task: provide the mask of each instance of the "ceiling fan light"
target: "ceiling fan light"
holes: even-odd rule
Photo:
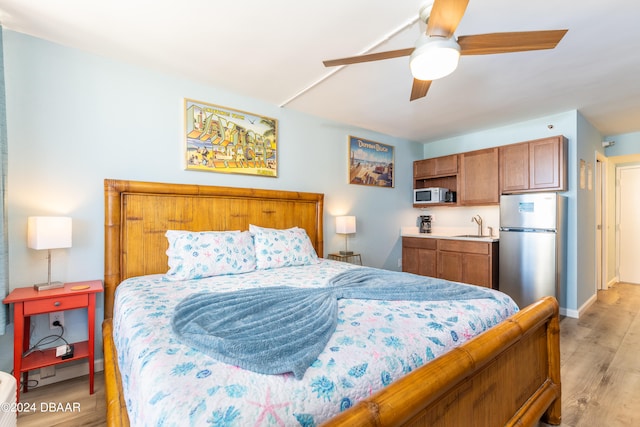
[[[425,43],[417,47],[410,56],[410,67],[413,77],[419,80],[425,80],[429,81],[438,79],[446,76],[453,72],[457,67],[460,55],[460,48],[456,41],[450,38],[449,39],[432,37],[427,39]]]

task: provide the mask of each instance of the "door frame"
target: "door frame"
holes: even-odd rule
[[[600,230],[598,230],[598,225],[596,220],[596,247],[597,245],[597,235],[600,234],[601,241],[599,247],[599,252],[597,246],[596,248],[594,268],[596,277],[595,290],[608,290],[608,276],[607,261],[608,257],[607,230],[607,193],[606,189],[608,164],[606,156],[596,151],[596,158],[595,162],[596,168],[596,184],[597,188],[595,192],[596,204],[595,202],[596,210],[600,212]],[[598,280],[598,265],[600,270],[599,281]],[[598,190],[601,196],[598,199]],[[596,212],[596,219],[598,216],[598,212]]]

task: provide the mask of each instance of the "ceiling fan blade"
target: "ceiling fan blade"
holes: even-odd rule
[[[427,23],[427,35],[432,36],[439,36],[447,38],[452,36],[459,24],[466,10],[469,0],[435,0],[432,7]]]
[[[323,61],[324,67],[329,67],[342,65],[346,65],[358,63],[375,61],[396,58],[410,55],[415,48],[413,46],[412,48],[408,48],[390,51],[367,54],[344,58]]]
[[[410,101],[413,101],[420,98],[425,97],[431,85],[432,81],[419,80],[414,78],[411,92]]]
[[[543,31],[510,32],[500,33],[494,33],[465,36],[460,36],[457,41],[461,48],[461,55],[474,55],[493,54],[515,52],[536,50],[551,49],[555,48],[568,30],[547,30]]]

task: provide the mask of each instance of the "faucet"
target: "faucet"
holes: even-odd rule
[[[482,236],[483,228],[483,221],[480,215],[474,215],[476,216],[472,217],[472,222],[476,222],[478,226],[478,236]]]

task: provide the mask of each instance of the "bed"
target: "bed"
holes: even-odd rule
[[[499,322],[486,321],[489,330],[430,360],[419,361],[408,367],[399,362],[394,364],[403,374],[391,373],[389,383],[383,381],[380,390],[366,390],[364,398],[348,402],[339,411],[323,417],[294,417],[295,422],[278,417],[277,412],[261,412],[255,421],[286,425],[315,425],[318,420],[325,425],[344,426],[367,425],[468,425],[472,419],[475,425],[533,425],[541,419],[550,424],[560,424],[560,384],[558,306],[554,298],[545,298]],[[124,378],[118,364],[119,356],[115,343],[129,339],[119,320],[113,318],[116,288],[123,285],[117,295],[127,301],[129,289],[144,289],[146,296],[149,281],[163,290],[165,298],[160,306],[171,312],[174,305],[202,285],[193,281],[167,284],[163,274],[167,272],[167,230],[215,231],[246,230],[253,224],[278,230],[296,227],[303,229],[316,253],[323,255],[323,194],[240,188],[111,180],[105,180],[105,316],[103,334],[108,426],[128,426],[130,422],[124,390],[137,387],[137,382],[146,378],[131,379],[131,366],[123,366]],[[311,284],[322,282],[340,272],[355,268],[348,264],[319,259],[306,274]],[[209,278],[215,287],[226,286],[232,289],[237,278],[230,275]],[[399,302],[377,306],[375,310],[402,310],[413,303]],[[261,287],[275,271],[264,270],[256,275],[256,286]],[[285,375],[297,395],[304,394],[303,382]],[[338,329],[334,338],[342,344],[359,342]],[[356,368],[352,377],[362,378],[367,363],[354,362]],[[220,377],[216,370],[194,369],[208,377]],[[361,306],[349,307],[340,310],[352,310],[347,316],[361,315]],[[226,394],[233,397],[246,388],[242,384]],[[236,412],[227,412],[230,420],[241,426]],[[322,395],[317,383],[309,394]],[[225,418],[214,419],[210,417],[208,422],[224,424]],[[333,359],[318,357],[320,364],[329,364]],[[157,392],[150,398],[158,400],[165,395]],[[221,387],[208,387],[208,393],[213,394]],[[165,375],[159,368],[153,367],[157,376]],[[145,333],[163,328],[149,326]],[[382,354],[378,358],[389,361],[391,357]],[[132,409],[133,416],[146,409]],[[134,408],[136,403],[129,400],[129,407]],[[155,388],[145,384],[141,389]],[[206,359],[195,351],[198,359]],[[288,282],[280,276],[277,281]],[[406,360],[416,359],[410,354]],[[291,271],[285,277],[294,277]],[[273,389],[283,388],[279,383]],[[333,343],[331,349],[339,347]]]

